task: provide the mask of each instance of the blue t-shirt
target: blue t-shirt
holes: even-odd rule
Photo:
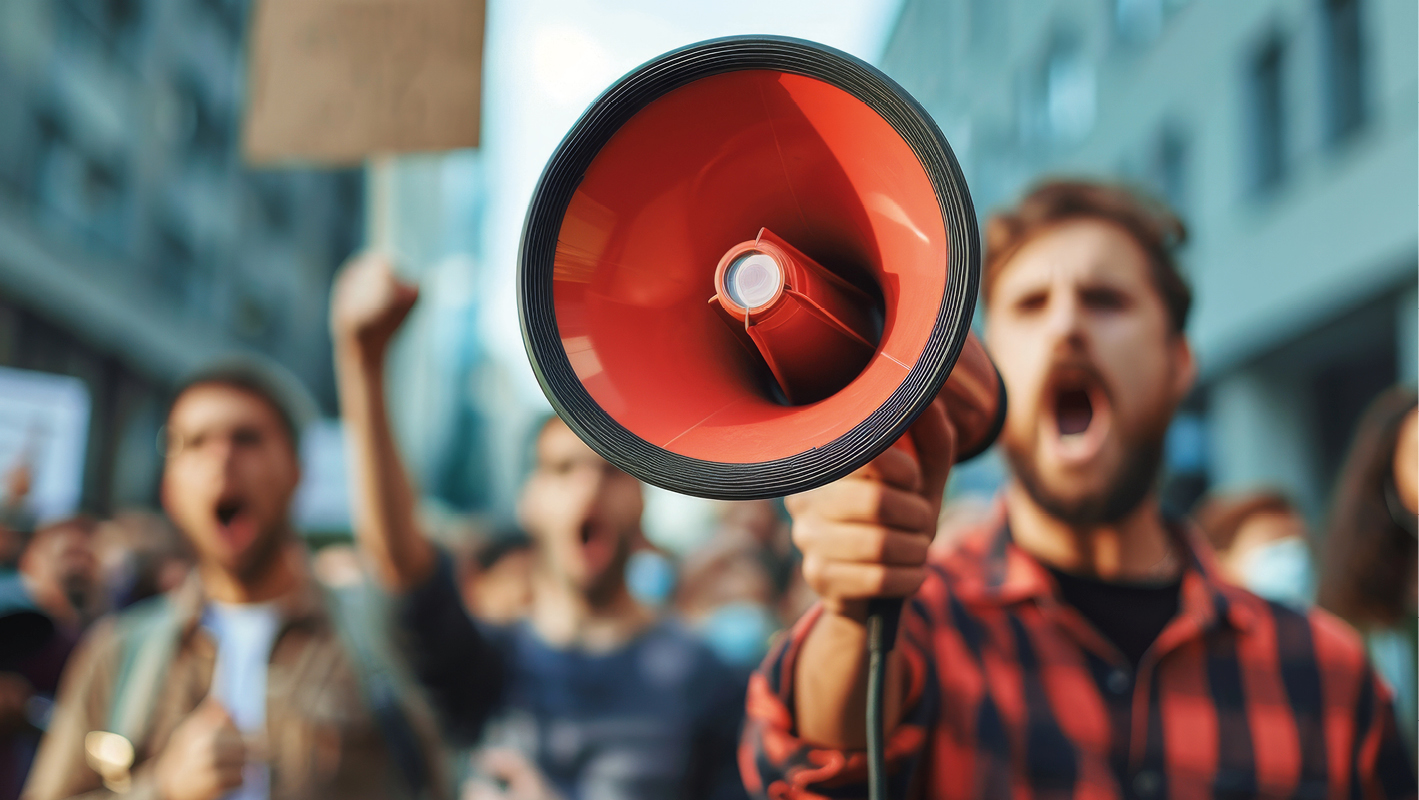
[[[745,798],[735,759],[744,705],[743,677],[720,661],[707,646],[674,620],[662,619],[621,648],[603,654],[550,646],[525,622],[503,627],[477,625],[464,613],[446,558],[433,579],[404,598],[400,612],[410,663],[452,736],[487,746],[512,747],[530,758],[557,789],[571,800],[652,800],[677,798]]]

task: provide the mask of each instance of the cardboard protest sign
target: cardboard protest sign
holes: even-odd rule
[[[451,149],[476,146],[479,139],[485,0],[260,0],[255,7],[250,39],[247,107],[243,133],[243,150],[248,161],[259,165],[288,160],[347,165],[381,153]]]

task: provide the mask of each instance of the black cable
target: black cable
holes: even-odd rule
[[[884,640],[886,622],[883,611],[868,615],[868,661],[866,715],[866,730],[869,800],[887,800],[887,781],[885,765],[884,720],[884,705],[886,661],[890,649]]]
[[[888,800],[885,758],[885,683],[888,658],[894,646],[904,599],[900,598],[874,598],[868,602],[867,632],[868,636],[868,664],[866,710],[866,729],[869,800]]]

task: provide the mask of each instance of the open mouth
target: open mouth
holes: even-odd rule
[[[1058,432],[1062,436],[1071,436],[1082,435],[1088,430],[1093,418],[1093,405],[1088,392],[1082,388],[1071,388],[1057,392],[1055,400],[1055,415]]]
[[[1053,436],[1048,437],[1057,456],[1066,462],[1082,462],[1091,459],[1101,448],[1107,435],[1111,419],[1111,408],[1101,380],[1091,371],[1079,369],[1067,369],[1059,372],[1052,381],[1046,415],[1053,424]]]
[[[228,527],[232,522],[240,513],[243,505],[241,501],[237,499],[225,499],[218,502],[215,511],[215,515],[219,524],[223,527]]]
[[[244,501],[238,497],[224,497],[219,499],[214,508],[214,517],[217,524],[217,533],[231,545],[239,549],[243,548],[256,538],[257,526]]]

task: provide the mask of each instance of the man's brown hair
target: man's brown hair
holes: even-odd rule
[[[1052,179],[1037,185],[1014,208],[992,215],[987,224],[985,234],[986,246],[982,291],[987,300],[1001,269],[1027,242],[1049,229],[1068,221],[1086,219],[1099,220],[1117,225],[1132,237],[1148,256],[1154,282],[1167,310],[1173,330],[1178,333],[1184,331],[1192,300],[1191,289],[1183,278],[1173,254],[1186,240],[1186,226],[1165,204],[1120,185],[1082,180]]]

